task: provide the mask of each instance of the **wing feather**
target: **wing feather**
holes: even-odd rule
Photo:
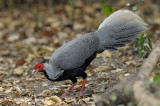
[[[89,33],[73,40],[67,43],[61,47],[56,51],[55,52],[52,56],[50,62],[51,63],[58,65],[62,70],[68,70],[77,68],[81,66],[86,60],[87,59],[97,50],[99,42],[98,38],[94,32],[90,32],[92,33]],[[58,57],[58,59],[56,58],[54,57]]]

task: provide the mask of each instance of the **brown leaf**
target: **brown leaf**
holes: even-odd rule
[[[19,66],[23,65],[25,62],[24,58],[20,58],[22,59],[17,60],[15,67],[16,68]]]
[[[57,29],[53,28],[52,29],[50,28],[48,29],[44,29],[42,33],[43,36],[47,37],[51,37],[57,33],[59,31]]]
[[[83,84],[83,83],[82,79],[81,81],[80,81],[76,84],[81,85]],[[87,83],[87,79],[85,82]]]

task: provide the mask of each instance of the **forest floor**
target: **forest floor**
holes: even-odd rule
[[[46,79],[42,73],[32,73],[33,68],[42,58],[49,59],[53,52],[59,47],[65,43],[75,38],[87,33],[95,31],[98,27],[101,22],[106,18],[101,11],[101,4],[97,3],[93,3],[86,5],[80,2],[81,3],[76,3],[76,7],[74,15],[74,19],[73,23],[71,17],[72,11],[71,7],[67,5],[58,5],[53,8],[41,6],[34,6],[28,10],[28,8],[18,9],[5,9],[0,11],[0,104],[5,105],[73,105],[96,105],[93,98],[95,94],[101,95],[102,94],[118,83],[124,78],[136,73],[139,69],[147,56],[147,54],[145,54],[144,58],[140,58],[140,54],[136,47],[132,46],[135,44],[130,44],[123,48],[121,48],[117,51],[105,51],[102,53],[97,55],[97,57],[91,64],[87,69],[86,72],[88,75],[87,81],[84,92],[82,97],[78,97],[80,90],[82,82],[82,78],[78,78],[78,84],[69,93],[65,99],[62,99],[61,96],[68,87],[72,84],[71,81],[52,82]],[[160,16],[160,12],[158,13],[160,9],[156,4],[150,1],[143,1],[145,2],[135,4],[139,9],[134,11],[143,18],[145,22],[149,24],[150,34],[153,45],[153,47],[159,43],[160,43],[160,26],[160,18],[157,16]],[[117,5],[112,7],[116,10],[123,8],[126,9],[133,9],[134,6],[130,7],[125,6],[127,2],[122,1],[115,4]]]

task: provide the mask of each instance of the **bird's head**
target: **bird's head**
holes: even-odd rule
[[[48,62],[48,60],[44,59],[42,61],[37,64],[34,68],[34,71],[43,72],[44,70],[44,65],[42,65],[46,62]]]
[[[37,71],[42,72],[43,70],[43,63],[39,63],[33,68]]]

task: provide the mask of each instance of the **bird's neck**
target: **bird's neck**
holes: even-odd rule
[[[51,64],[47,63],[45,63],[43,64],[44,68],[43,67],[44,71],[43,72],[47,79],[53,81],[55,81],[63,72],[64,71],[59,69],[55,67],[54,68]]]
[[[44,67],[42,72],[44,73],[45,77],[49,80],[51,80],[49,77],[48,73],[47,73],[50,68],[51,68],[50,64],[46,63],[43,64]]]

